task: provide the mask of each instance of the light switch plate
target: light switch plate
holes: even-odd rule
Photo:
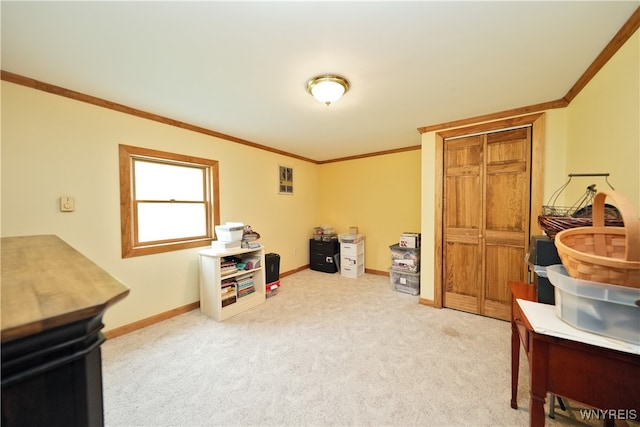
[[[67,196],[63,196],[61,197],[60,198],[60,210],[63,212],[71,212],[75,210],[75,201],[73,197]]]

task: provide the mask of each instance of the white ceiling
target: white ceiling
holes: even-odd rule
[[[311,1],[89,2],[9,2],[1,1],[2,37],[1,68],[10,72],[319,161],[419,145],[420,136],[416,128],[561,99],[639,6],[640,1],[606,1],[467,1],[370,2]],[[338,73],[350,80],[351,89],[342,99],[328,107],[314,100],[305,90],[306,80],[320,73]]]

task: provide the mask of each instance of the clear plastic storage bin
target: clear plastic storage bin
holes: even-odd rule
[[[601,335],[629,342],[640,345],[640,293],[640,289],[571,278],[562,265],[553,265],[546,267],[546,273],[550,281],[555,286],[555,297],[556,313],[561,319],[574,327]]]
[[[340,234],[339,233],[338,238],[341,243],[358,243],[365,240],[365,235],[363,234]]]
[[[412,273],[406,272],[396,271],[392,268],[389,269],[391,287],[392,289],[400,292],[407,293],[413,295],[419,295],[420,291],[420,273]]]
[[[267,299],[272,297],[276,295],[279,291],[280,287],[280,280],[276,280],[278,281],[266,284],[265,289],[265,296]]]
[[[412,273],[416,273],[420,271],[420,248],[406,248],[402,247],[398,244],[390,245],[390,247],[392,266],[393,269],[399,271],[404,271]]]

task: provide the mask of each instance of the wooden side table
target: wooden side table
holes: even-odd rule
[[[547,392],[553,393],[601,410],[602,416],[607,418],[608,425],[612,425],[615,418],[640,420],[640,346],[619,344],[596,335],[573,328],[555,316],[554,307],[535,303],[535,291],[532,285],[511,281],[512,303],[512,334],[511,338],[512,362],[512,390],[511,407],[517,410],[517,396],[520,342],[527,355],[530,373],[530,425],[536,427],[545,425],[544,403]],[[569,338],[570,333],[554,334],[553,330],[568,331],[575,331],[575,338]],[[537,317],[544,317],[547,330],[542,330]],[[548,327],[549,323],[557,322],[557,329]],[[528,313],[527,308],[536,308]]]

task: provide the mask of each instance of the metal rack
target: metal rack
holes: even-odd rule
[[[557,199],[564,190],[571,182],[573,177],[604,177],[607,185],[613,190],[615,189],[608,180],[610,173],[582,173],[578,174],[574,173],[570,173],[566,182],[551,195],[546,205],[543,205],[543,215],[567,217],[573,217],[581,210],[583,210],[591,204],[594,196],[597,192],[596,188],[596,184],[592,184],[586,187],[585,193],[572,205],[568,207],[562,207],[556,206]]]

